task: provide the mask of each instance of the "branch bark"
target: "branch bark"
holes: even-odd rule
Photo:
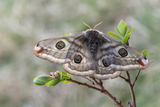
[[[119,101],[111,94],[104,88],[103,83],[100,79],[99,82],[94,78],[91,79],[93,80],[91,80],[87,78],[86,79],[92,83],[94,85],[96,85],[100,87],[101,88],[98,88],[95,86],[90,85],[86,83],[84,83],[74,80],[70,78],[71,79],[68,79],[66,80],[76,84],[88,87],[89,88],[96,90],[104,94],[111,100],[119,107],[124,107],[121,103],[121,101]],[[129,101],[128,104],[128,106],[131,107],[136,107],[136,100],[134,91],[133,86],[134,88],[135,83],[137,80],[141,70],[139,70],[136,77],[135,78],[133,84],[131,81],[130,75],[128,71],[126,71],[127,78],[124,77],[120,75],[119,77],[125,80],[128,84],[131,95],[132,101],[132,105]]]
[[[98,86],[100,86],[101,88],[97,88],[98,87],[92,86],[86,83],[83,83],[72,79],[70,78],[70,79],[67,79],[67,81],[73,82],[74,83],[78,84],[78,85],[86,86],[86,87],[96,90],[106,95],[109,99],[112,100],[118,107],[125,107],[123,105],[121,105],[121,102],[117,101],[117,99],[113,96],[104,88],[103,85],[99,85],[103,83],[99,83],[94,78],[95,82],[98,84]],[[103,88],[102,87],[103,87]]]
[[[136,107],[136,103],[135,94],[133,88],[133,86],[131,82],[130,75],[128,71],[126,71],[126,72],[128,79],[126,82],[128,83],[130,92],[131,92],[132,102],[133,106],[132,104],[131,107]]]
[[[141,70],[139,70],[137,75],[132,85],[133,87],[135,84],[135,83],[137,80]]]

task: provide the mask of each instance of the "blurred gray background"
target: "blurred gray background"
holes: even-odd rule
[[[149,59],[153,60],[148,68],[142,71],[134,88],[136,96],[137,107],[158,107],[160,104],[160,42],[160,0],[80,0],[16,0],[0,0],[0,107],[115,107],[117,106],[104,95],[91,89],[75,84],[63,84],[61,83],[54,87],[50,87],[42,86],[40,87],[33,84],[33,78],[40,75],[48,75],[50,71],[63,70],[62,65],[54,64],[36,57],[33,53],[32,50],[35,44],[39,41],[48,38],[63,36],[64,33],[69,34],[69,33],[76,34],[88,29],[82,22],[85,22],[92,27],[102,21],[104,22],[95,29],[97,29],[107,34],[108,31],[114,31],[121,19],[122,19],[128,24],[129,28],[134,26],[135,28],[131,34],[130,45],[131,46],[141,51],[144,49],[148,50],[150,54]],[[117,77],[116,79],[104,81],[104,85],[109,92],[110,92],[127,107],[127,101],[131,101],[129,89],[127,83],[123,80]],[[135,78],[137,71],[134,71],[130,73],[133,80]],[[121,74],[125,76],[125,73]],[[75,79],[79,79],[77,76]]]

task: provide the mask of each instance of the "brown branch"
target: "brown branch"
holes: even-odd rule
[[[136,107],[136,103],[135,96],[132,83],[131,82],[130,75],[128,71],[126,71],[127,77],[128,77],[128,81],[125,81],[128,83],[130,92],[131,92],[132,102],[133,106],[130,104],[131,107]]]
[[[117,101],[117,99],[110,94],[106,89],[102,88],[104,86],[99,84],[103,84],[102,83],[98,83],[96,79],[92,79],[96,81],[95,82],[100,85],[101,88],[101,89],[90,85],[86,83],[84,83],[74,80],[70,78],[71,79],[67,79],[67,81],[69,81],[75,83],[79,85],[85,86],[92,89],[96,90],[104,94],[111,100],[119,107],[123,107],[125,106],[121,105],[121,102]]]
[[[139,70],[137,75],[132,85],[134,88],[135,83],[137,80],[141,70]]]
[[[104,86],[103,85],[103,84],[102,80],[99,80],[100,85]]]
[[[94,85],[95,85],[95,82],[86,77],[83,77],[86,79]]]
[[[120,75],[119,76],[119,77],[125,80],[126,81],[128,80],[124,77]]]
[[[131,107],[133,107],[130,102],[128,102],[128,106]]]
[[[104,88],[102,81],[101,82],[101,79],[99,83],[95,78],[92,78],[93,80],[96,84],[97,85],[101,88],[102,91]]]
[[[129,89],[131,93],[131,97],[132,97],[132,104],[130,102],[128,102],[129,107],[136,107],[136,99],[135,99],[135,94],[133,88],[134,87],[135,83],[137,80],[141,70],[138,71],[137,76],[135,78],[134,82],[133,83],[131,83],[131,78],[130,78],[130,75],[128,71],[126,71],[126,74],[127,74],[127,78],[126,78],[122,76],[121,75],[119,77],[123,79],[128,83],[129,86]],[[132,104],[133,104],[133,105]]]
[[[121,101],[117,101],[117,99],[104,88],[103,83],[100,79],[99,82],[94,78],[93,79],[92,77],[93,81],[89,79],[86,77],[85,78],[89,81],[94,85],[96,85],[100,87],[101,88],[98,88],[94,86],[90,85],[86,83],[84,83],[74,80],[70,78],[71,79],[67,79],[67,81],[70,81],[79,85],[85,86],[92,89],[96,90],[104,94],[111,100],[119,107],[123,107],[125,106],[121,105]],[[130,75],[128,71],[126,71],[127,77],[127,78],[124,77],[120,75],[119,77],[123,79],[128,83],[130,92],[131,93],[132,101],[132,105],[129,101],[128,104],[128,106],[131,107],[136,107],[136,103],[135,94],[133,88],[135,84],[135,83],[137,80],[141,70],[139,70],[136,77],[135,78],[134,82],[133,83],[132,85]]]

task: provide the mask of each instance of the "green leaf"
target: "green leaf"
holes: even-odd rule
[[[68,73],[66,74],[70,77],[73,77],[74,75]]]
[[[130,33],[128,33],[128,34],[124,36],[123,41],[124,44],[126,44],[130,36]]]
[[[109,31],[108,33],[109,35],[118,39],[122,41],[123,41],[123,38],[121,36],[114,32]]]
[[[51,77],[49,76],[37,76],[39,77],[35,77],[33,80],[34,84],[40,86],[45,85],[45,83],[51,80]]]
[[[36,77],[33,81],[35,85],[40,86],[45,85],[45,82],[39,81]]]
[[[115,28],[116,31],[121,35],[123,35],[119,32],[118,28]]]
[[[64,83],[73,83],[71,82],[66,80],[64,80],[60,82]]]
[[[132,27],[128,32],[127,34],[131,33],[135,27]]]
[[[69,36],[74,35],[71,33],[69,33]]]
[[[40,80],[38,81],[46,82],[50,81],[52,78],[50,76],[46,75],[44,75],[36,77]]]
[[[149,57],[149,53],[146,49],[141,52],[148,57]]]
[[[122,19],[118,25],[118,30],[120,33],[122,37],[124,37],[127,31],[127,25]]]
[[[64,33],[64,36],[69,36],[69,35]]]
[[[41,86],[46,84],[46,86],[54,86],[60,82],[61,82],[60,79],[61,78],[55,78],[53,79],[49,76],[41,75],[43,76],[39,76],[35,78],[34,79],[33,81],[35,85]]]
[[[72,33],[66,34],[64,32],[64,36],[69,36],[74,35]]]
[[[62,71],[58,71],[60,75],[60,79],[62,83],[72,83],[69,81],[67,81],[68,78],[69,80],[71,76],[74,76],[72,75]]]
[[[70,79],[69,75],[65,72],[61,71],[58,71],[60,75],[60,80],[62,81],[66,79]]]
[[[50,87],[48,86],[54,86],[58,84],[60,82],[61,82],[60,78],[55,78],[53,79],[46,83],[46,86]]]

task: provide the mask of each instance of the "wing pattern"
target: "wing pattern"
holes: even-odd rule
[[[63,67],[67,72],[74,75],[83,76],[88,76],[99,79],[106,79],[118,77],[121,73],[123,71],[142,69],[146,68],[149,64],[149,62],[146,56],[137,50],[129,46],[128,46],[116,41],[110,37],[97,30],[90,29],[76,35],[57,38],[52,38],[44,40],[41,41],[37,43],[33,49],[33,51],[35,55],[43,59],[45,59],[55,63],[59,63],[64,64]],[[94,37],[99,38],[95,40],[96,39]],[[94,36],[93,38],[91,37]]]

